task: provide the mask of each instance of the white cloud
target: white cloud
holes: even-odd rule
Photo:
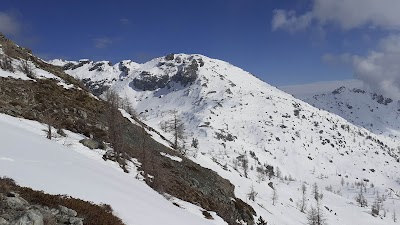
[[[385,38],[381,40],[380,39],[379,46],[380,50],[384,51],[385,52],[395,52],[400,53],[400,35],[396,35],[392,34]]]
[[[362,80],[364,83],[377,92],[396,99],[400,99],[400,15],[399,11],[400,7],[400,0],[313,0],[311,9],[302,14],[296,14],[296,12],[288,10],[275,10],[273,14],[272,23],[272,30],[284,30],[292,33],[298,31],[317,28],[323,28],[329,25],[333,25],[338,27],[345,31],[361,28],[369,29],[383,33],[388,33],[387,37],[378,42],[375,49],[364,56],[356,55],[349,53],[338,55],[325,54],[322,58],[323,61],[332,64],[343,64],[350,65],[353,69],[355,78]],[[371,38],[364,35],[362,41],[366,41],[371,42]]]
[[[374,91],[400,101],[400,35],[391,35],[380,40],[377,49],[369,52],[366,56],[354,55],[346,53],[340,55],[326,54],[322,56],[322,60],[327,63],[335,65],[343,64],[351,66],[355,77],[363,82]]]
[[[367,56],[354,56],[353,61],[353,66],[355,77],[361,80],[376,91],[392,98],[399,100],[400,98],[400,36],[394,36],[392,35],[380,41],[379,49],[375,51],[371,51]]]
[[[301,30],[303,30],[309,26],[311,22],[312,17],[311,13],[307,13],[303,15],[299,16],[298,17],[294,11],[279,10],[275,10],[273,13],[272,28],[273,30],[282,29],[286,30],[290,32],[295,32]]]
[[[94,43],[94,46],[97,48],[105,48],[107,47],[113,43],[113,40],[111,38],[105,37],[101,37],[103,38],[97,38],[93,39]]]
[[[4,12],[0,12],[0,32],[6,35],[18,35],[20,31],[21,27],[20,23],[18,21],[14,15],[9,13]]]
[[[302,15],[296,16],[295,12],[283,10],[275,10],[273,15],[272,24],[272,29],[275,30],[280,29],[292,32],[306,29],[308,27],[312,24],[312,20],[321,25],[336,24],[344,30],[347,30],[366,26],[372,28],[378,28],[386,30],[400,30],[400,15],[399,11],[400,7],[400,0],[318,0],[314,0],[313,3],[312,9]]]

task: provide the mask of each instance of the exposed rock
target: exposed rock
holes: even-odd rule
[[[11,223],[11,225],[44,225],[43,218],[43,216],[41,212],[37,210],[29,209],[31,210],[28,210],[19,218]]]
[[[140,90],[147,91],[153,91],[159,88],[164,88],[167,84],[169,81],[169,77],[168,75],[158,76],[152,75],[150,72],[144,71],[140,73],[139,77],[135,78],[131,83],[134,87]]]
[[[5,195],[0,193],[0,211],[1,215],[0,220],[0,225],[45,225],[50,224],[59,225],[63,224],[70,225],[83,225],[83,218],[78,218],[77,215],[78,215],[76,211],[60,205],[57,209],[39,205],[33,205],[21,197],[17,194],[12,192]]]
[[[69,219],[71,218],[66,215],[58,215],[55,217],[57,221],[63,224],[65,224],[69,223]]]
[[[73,217],[72,216],[69,220],[69,223],[75,225],[83,225],[83,218]]]
[[[175,58],[175,62],[179,64],[182,63],[182,59],[178,56]]]
[[[0,225],[9,225],[9,222],[3,218],[1,216],[0,218]]]
[[[75,217],[77,216],[77,212],[76,211],[63,206],[59,206],[59,209],[61,213],[71,217]]]
[[[25,208],[28,204],[28,202],[23,199],[19,197],[5,197],[5,199],[3,201],[6,208],[13,209],[17,210]]]
[[[119,70],[124,73],[124,76],[128,75],[130,71],[130,69],[126,66],[122,63],[124,62],[120,62],[119,65]]]
[[[88,64],[91,62],[88,60],[80,60],[78,64],[70,63],[68,63],[65,65],[63,67],[64,70],[73,70],[77,68],[81,67],[86,64]]]
[[[200,67],[203,67],[205,63],[204,62],[202,58],[199,58],[198,60]]]
[[[98,148],[103,149],[104,147],[104,146],[98,142],[92,139],[83,139],[78,142],[82,143],[85,146],[91,149],[100,149]]]
[[[87,119],[87,113],[85,111],[81,110],[79,110],[78,113],[83,119]]]
[[[175,54],[171,53],[165,56],[165,60],[170,61],[170,60],[174,60],[174,55]]]
[[[333,91],[332,90],[332,94],[337,95],[335,94],[340,94],[342,92],[346,89],[344,86],[342,86],[338,88]]]
[[[390,98],[386,98],[381,95],[376,94],[375,92],[372,97],[375,100],[380,104],[386,105],[392,102],[394,101]]]
[[[171,78],[173,81],[181,83],[182,85],[186,85],[193,82],[197,79],[198,75],[197,73],[198,71],[198,66],[199,68],[197,61],[194,59],[193,58],[190,65],[186,67],[184,66],[179,66],[178,68],[178,72],[173,76]]]
[[[97,62],[99,63],[95,63],[93,67],[89,68],[89,71],[93,71],[96,70],[100,72],[103,71],[102,65],[103,67],[104,63],[102,62]]]
[[[60,210],[56,209],[51,209],[50,211],[52,215],[56,215],[60,213]]]
[[[93,81],[89,78],[86,78],[82,80],[82,82],[95,96],[99,96],[109,89],[110,86],[107,80],[97,81]]]

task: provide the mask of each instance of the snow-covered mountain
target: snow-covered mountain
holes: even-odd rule
[[[116,214],[124,220],[125,224],[159,224],[160,220],[165,224],[239,224],[235,221],[247,221],[253,225],[253,210],[250,206],[235,196],[233,185],[213,171],[202,167],[153,140],[158,134],[123,110],[101,100],[89,92],[81,83],[65,73],[59,68],[49,64],[34,56],[30,50],[19,47],[0,33],[0,176],[11,177],[19,184],[55,194],[70,194],[88,201],[109,204],[115,209]],[[110,224],[109,221],[98,220],[96,224]],[[0,214],[0,222],[8,224],[6,220]]]
[[[328,94],[317,95],[303,100],[318,108],[326,110],[342,117],[352,123],[365,128],[376,134],[380,134],[388,136],[398,140],[400,140],[400,102],[369,91],[358,88],[351,88],[341,87]]]
[[[387,136],[375,134],[361,127],[354,125],[341,117],[310,105],[263,82],[249,73],[226,62],[199,55],[170,54],[165,57],[157,58],[143,64],[132,63],[125,74],[121,68],[127,61],[112,65],[105,63],[95,69],[97,62],[86,61],[74,62],[63,62],[57,61],[59,66],[63,66],[67,73],[83,81],[99,94],[109,87],[128,99],[147,124],[160,131],[166,137],[172,141],[172,135],[163,131],[158,127],[172,117],[171,111],[175,111],[185,124],[188,157],[203,166],[217,172],[236,186],[235,193],[254,208],[258,216],[265,218],[269,224],[306,224],[306,214],[299,212],[298,203],[301,196],[301,186],[305,181],[307,188],[307,203],[309,207],[317,205],[311,196],[311,185],[317,183],[324,195],[322,202],[323,210],[328,224],[394,224],[391,216],[393,211],[400,208],[399,142]],[[373,203],[377,194],[386,196],[379,217],[370,216],[370,208],[360,208],[354,199],[360,192],[360,186],[369,203]],[[276,177],[268,178],[266,174],[273,166]],[[275,202],[270,199],[274,192],[272,185],[280,198]],[[254,201],[249,199],[250,190],[257,192]],[[193,138],[198,140],[197,148],[190,145]]]

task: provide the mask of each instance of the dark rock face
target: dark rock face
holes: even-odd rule
[[[134,87],[140,90],[147,91],[153,91],[159,88],[164,88],[167,84],[169,82],[169,78],[168,75],[164,75],[160,77],[158,76],[152,75],[150,72],[144,71],[139,75],[139,77],[134,79],[131,83]]]
[[[103,67],[104,63],[103,62],[99,62],[97,63],[96,63],[92,66],[94,67],[89,68],[89,71],[93,71],[96,70],[101,72],[102,71],[103,71],[102,65]]]
[[[63,66],[63,70],[73,70],[82,66],[89,63],[91,61],[87,60],[83,60],[81,61],[77,64],[71,63],[67,63],[67,64]]]
[[[220,129],[220,132],[215,132],[215,138],[219,140],[223,140],[224,142],[229,141],[236,141],[234,140],[238,138],[237,137],[228,132],[227,132],[224,130]]]
[[[381,95],[376,94],[375,92],[372,97],[375,100],[380,104],[386,105],[392,102],[394,101],[390,98],[386,98]]]
[[[179,64],[182,63],[182,60],[179,56],[175,58],[175,62]]]
[[[97,81],[93,81],[89,78],[86,78],[82,80],[82,82],[91,92],[93,94],[96,96],[99,96],[105,92],[110,88],[109,83],[108,85],[107,80]]]
[[[335,95],[337,94],[340,94],[342,92],[346,89],[343,85],[342,87],[340,87],[336,89],[331,93]]]
[[[182,66],[178,67],[178,72],[173,76],[171,78],[173,81],[178,82],[185,86],[186,85],[190,83],[192,83],[197,79],[198,75],[198,73],[197,75],[199,65],[195,59],[193,59],[190,65],[186,67]]]
[[[354,87],[353,92],[358,93],[360,93],[365,94],[365,90],[360,89],[356,88],[355,89]]]
[[[205,63],[204,62],[202,58],[199,58],[198,60],[200,67],[203,67]]]
[[[123,62],[120,62],[119,65],[119,70],[124,73],[124,76],[127,76],[129,74],[130,70],[130,69],[123,64]]]
[[[175,54],[171,53],[165,56],[165,60],[169,61],[174,60],[174,55]]]
[[[156,185],[162,187],[168,193],[186,201],[198,203],[203,208],[210,211],[214,211],[227,222],[232,225],[240,224],[236,222],[241,220],[246,221],[248,225],[254,224],[253,217],[255,213],[251,206],[239,199],[234,197],[234,186],[227,180],[222,178],[213,171],[203,168],[195,163],[185,159],[181,162],[174,161],[162,156],[155,160],[156,168],[163,168],[155,177]],[[172,176],[176,177],[172,180],[164,178],[168,178]],[[167,154],[177,154],[172,151]]]

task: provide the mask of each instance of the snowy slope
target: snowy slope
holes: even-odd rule
[[[115,211],[117,216],[121,217],[127,225],[156,224],[184,225],[191,224],[201,225],[212,224],[227,224],[214,213],[210,212],[215,220],[209,220],[205,219],[199,207],[173,198],[169,201],[150,188],[143,182],[136,179],[135,168],[133,164],[130,174],[124,173],[119,166],[108,161],[104,161],[100,150],[92,151],[78,143],[84,136],[66,131],[67,138],[57,137],[55,142],[45,139],[45,132],[46,126],[37,122],[11,117],[0,113],[0,176],[7,176],[16,180],[19,185],[31,187],[52,194],[65,194],[97,203],[106,203],[111,205]],[[172,202],[179,204],[181,208],[174,206]]]
[[[321,189],[332,187],[332,193],[324,190],[323,205],[333,211],[324,210],[329,224],[393,224],[389,216],[382,219],[373,217],[368,214],[370,209],[358,207],[353,197],[360,191],[354,184],[364,180],[368,187],[366,196],[370,202],[374,201],[374,192],[391,194],[391,199],[383,203],[389,214],[400,205],[398,194],[400,190],[399,172],[399,142],[388,137],[372,134],[367,130],[353,125],[339,116],[317,109],[265,83],[248,73],[228,63],[200,55],[175,54],[151,60],[130,71],[124,79],[114,80],[111,88],[123,96],[128,96],[130,100],[147,124],[157,129],[161,123],[171,117],[171,110],[178,111],[186,126],[188,155],[196,162],[219,173],[223,177],[229,179],[236,187],[236,195],[245,200],[252,185],[258,193],[254,201],[247,201],[256,211],[258,216],[262,216],[271,224],[305,224],[306,215],[298,211],[296,204],[301,195],[300,187],[303,182],[307,183],[309,197],[312,184],[316,181]],[[265,169],[265,165],[271,165],[282,174],[279,178],[268,179],[256,172]],[[279,197],[278,204],[272,205],[271,197],[273,190],[266,185],[271,181],[277,188]],[[67,70],[67,72],[79,78],[90,78],[89,71],[82,71]],[[249,163],[248,179],[241,165],[241,158],[247,158]],[[189,146],[192,138],[200,140],[198,149]],[[315,205],[310,196],[308,205]],[[172,140],[172,136],[167,133],[163,135]],[[344,185],[340,185],[343,177]],[[109,77],[116,76],[109,73]]]
[[[382,134],[400,140],[400,102],[389,98],[357,88],[351,89],[345,87],[341,87],[330,93],[319,95],[304,99],[307,102],[318,108],[320,108],[336,114],[344,118],[352,123],[365,128],[376,134]]]
[[[36,79],[53,79],[57,81],[58,81],[58,85],[62,86],[67,89],[75,87],[73,86],[75,85],[71,84],[70,84],[59,77],[42,69],[35,66],[33,62],[29,61],[27,61],[28,66],[30,67]],[[19,59],[9,58],[11,62],[12,67],[15,68],[13,72],[5,70],[4,70],[0,68],[0,77],[5,77],[24,80],[34,80],[19,70],[19,68],[25,60]],[[1,58],[6,54],[4,54],[2,46],[0,44],[0,58]]]
[[[54,60],[50,60],[49,63],[54,65],[63,67],[66,71],[66,72],[74,77],[84,80],[85,79],[89,79],[93,82],[101,82],[102,85],[110,85],[118,80],[122,80],[129,72],[139,68],[140,64],[134,62],[130,60],[125,60],[118,63],[114,65],[108,61],[100,61],[96,62],[86,59],[82,59],[78,61],[68,61],[60,59],[56,59]]]

